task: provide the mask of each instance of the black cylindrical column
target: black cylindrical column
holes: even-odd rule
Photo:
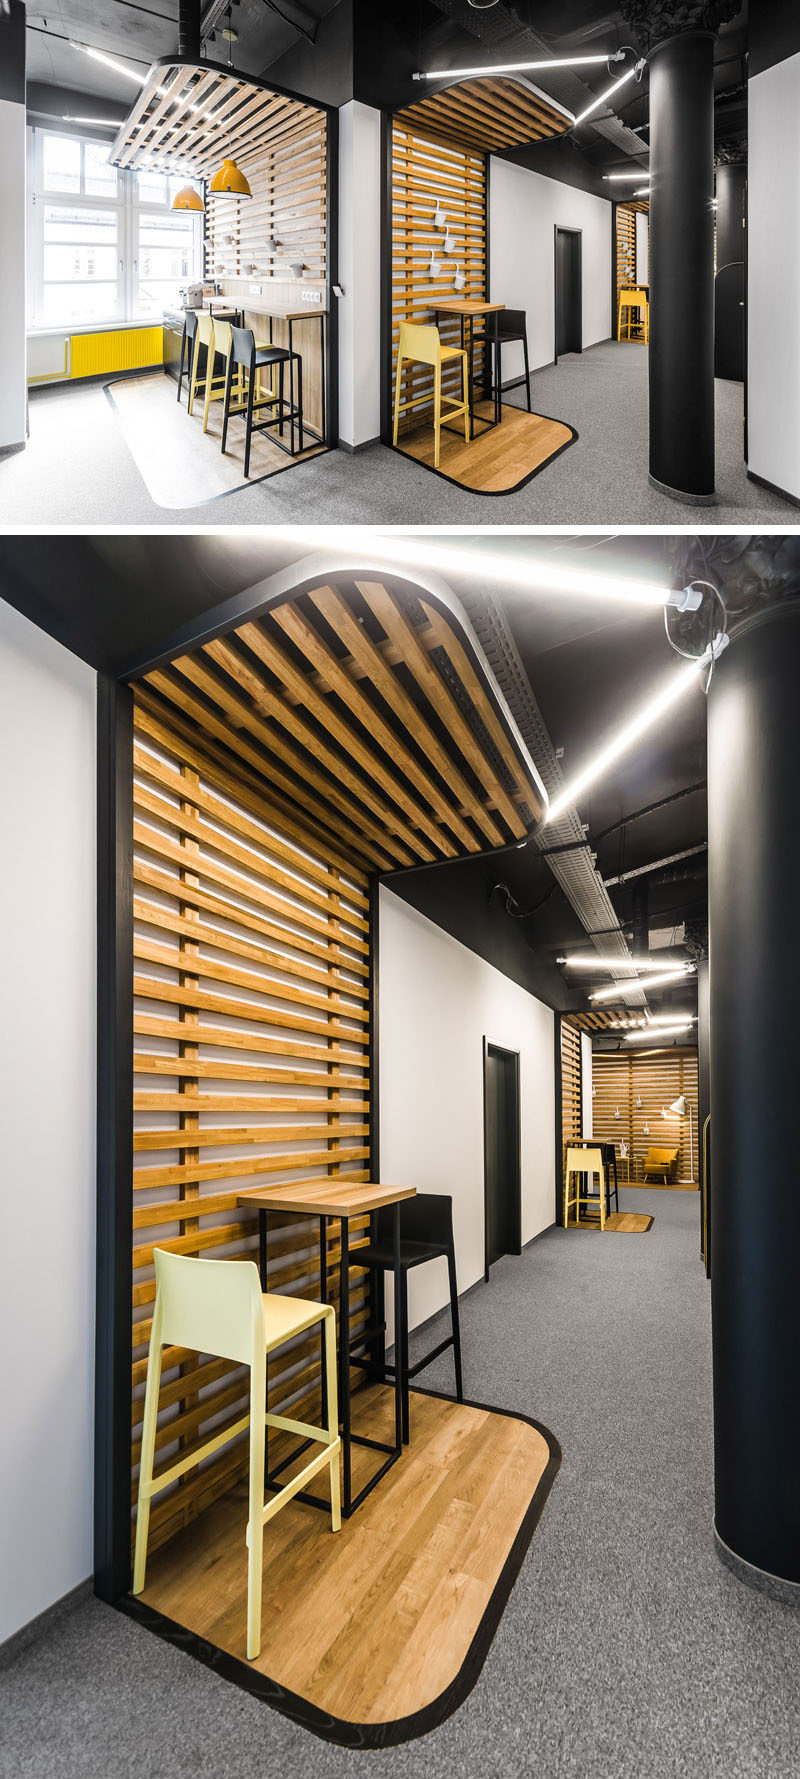
[[[691,31],[659,45],[650,57],[651,177],[650,226],[650,479],[658,488],[681,502],[712,503],[715,489],[713,328],[714,322],[713,221],[713,35]]]
[[[745,242],[745,212],[747,177],[746,165],[720,164],[716,171],[716,262],[718,271],[730,264],[743,262]]]
[[[800,1015],[800,974],[798,768],[800,757],[800,596],[765,608],[736,638],[717,664],[708,699],[708,764],[712,1167],[711,1209],[716,1531],[719,1552],[744,1579],[800,1602],[800,1417],[797,1399],[797,1371],[800,1352]]]

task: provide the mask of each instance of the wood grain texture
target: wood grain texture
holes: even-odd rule
[[[572,120],[528,80],[522,81],[502,76],[458,81],[435,93],[430,93],[402,109],[397,115],[397,122],[423,136],[428,131],[452,142],[493,153],[564,134]]]
[[[381,1484],[336,1536],[316,1510],[293,1501],[276,1517],[266,1532],[260,1671],[325,1712],[354,1723],[380,1724],[411,1716],[435,1700],[458,1675],[532,1499],[549,1463],[549,1446],[543,1435],[528,1422],[413,1392],[411,1445]],[[143,1601],[223,1650],[245,1657],[245,1494],[241,1484],[150,1560]],[[377,1437],[390,1434],[390,1392],[371,1387],[354,1397],[354,1426]],[[360,1486],[375,1464],[375,1454],[355,1447],[354,1486]],[[313,1490],[324,1498],[326,1484],[320,1480]]]
[[[503,404],[501,424],[495,428],[480,433],[467,444],[462,435],[443,429],[441,436],[440,473],[467,489],[488,494],[510,492],[539,471],[574,439],[573,429],[566,423]],[[413,429],[400,434],[398,449],[430,469],[434,467],[434,435],[432,425],[413,424]],[[480,401],[476,405],[476,416],[490,418],[492,403]]]

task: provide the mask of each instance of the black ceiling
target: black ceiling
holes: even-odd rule
[[[232,0],[232,21],[238,39],[230,48],[220,35],[205,38],[205,53],[246,73],[262,76],[279,60],[282,83],[291,86],[294,71],[299,89],[325,98],[325,61],[331,44],[330,97],[341,94],[340,40],[317,28],[336,8],[352,9],[354,37],[352,85],[356,97],[393,107],[420,95],[410,78],[417,66],[437,67],[456,60],[528,59],[533,56],[640,45],[624,17],[625,3],[603,5],[601,0],[496,0],[496,5],[476,10],[467,0]],[[152,61],[178,51],[178,0],[53,0],[31,0],[27,10],[28,82],[35,94],[42,84],[75,92],[128,110],[137,89],[124,76],[73,48],[75,42],[98,48],[144,74]],[[615,97],[612,118],[600,116],[581,128],[575,144],[590,165],[609,170],[647,153],[649,105],[646,77]],[[718,33],[716,53],[717,141],[741,137],[746,128],[747,3]],[[549,74],[546,84],[553,97],[577,111],[609,81],[605,67]],[[667,0],[659,10],[681,16],[685,0]],[[208,16],[211,0],[202,0],[202,14]]]

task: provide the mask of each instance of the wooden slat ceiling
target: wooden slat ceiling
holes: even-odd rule
[[[570,1013],[567,1017],[580,1030],[590,1032],[601,1032],[630,1029],[640,1029],[642,1014],[619,1009],[614,1011],[598,1010]]]
[[[271,150],[287,148],[307,129],[309,121],[325,115],[320,108],[276,93],[252,81],[209,64],[156,64],[114,143],[109,159],[122,168],[153,166],[190,170],[196,177],[205,177],[217,170],[223,158],[231,156],[245,169]]]
[[[236,770],[240,784],[269,797],[278,828],[353,869],[382,872],[475,853],[523,840],[543,814],[543,796],[481,663],[456,619],[427,596],[367,578],[315,587],[274,606],[260,618],[145,676],[141,696],[145,708],[204,749],[204,758]]]
[[[573,119],[536,91],[516,80],[502,77],[463,81],[445,88],[405,107],[396,114],[399,121],[415,131],[430,131],[437,135],[486,152],[508,149],[563,134],[571,127]]]

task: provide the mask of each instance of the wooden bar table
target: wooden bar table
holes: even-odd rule
[[[484,317],[486,332],[485,337],[488,341],[488,317],[493,316],[494,360],[492,386],[494,419],[478,418],[482,432],[501,423],[501,405],[498,372],[498,315],[507,305],[477,299],[449,298],[434,301],[431,305],[436,315],[442,314],[458,317],[460,321],[460,337],[462,351],[465,345],[465,324],[469,323],[469,343],[468,347],[471,437],[475,437],[474,388],[474,324],[476,317]]]
[[[350,1266],[349,1220],[388,1207],[393,1207],[394,1308],[396,1348],[401,1322],[400,1248],[400,1203],[416,1195],[416,1188],[364,1182],[348,1183],[330,1177],[308,1182],[240,1192],[236,1205],[259,1210],[259,1261],[262,1291],[267,1292],[267,1218],[272,1211],[319,1219],[320,1301],[327,1301],[327,1226],[329,1217],[341,1221],[339,1342],[340,1356],[343,1475],[342,1512],[347,1519],[354,1512],[399,1457],[402,1450],[402,1380],[400,1363],[395,1366],[395,1438],[393,1446],[351,1432],[350,1370],[351,1355],[349,1270]],[[387,1454],[381,1467],[354,1498],[351,1491],[351,1446],[353,1442]],[[328,1512],[327,1503],[302,1492],[298,1498]],[[265,1478],[269,1487],[274,1482],[279,1470],[300,1454],[295,1452]],[[323,1418],[325,1413],[325,1372],[322,1366]]]
[[[307,321],[320,321],[320,400],[321,428],[319,432],[304,421],[300,438],[300,453],[303,449],[303,434],[308,433],[321,444],[328,445],[328,433],[326,378],[326,331],[328,315],[327,309],[313,305],[290,307],[276,303],[270,304],[261,299],[246,305],[246,314],[263,315],[269,322],[269,343],[274,345],[274,321],[282,321],[287,327],[289,353],[293,351],[293,329],[295,324]]]

